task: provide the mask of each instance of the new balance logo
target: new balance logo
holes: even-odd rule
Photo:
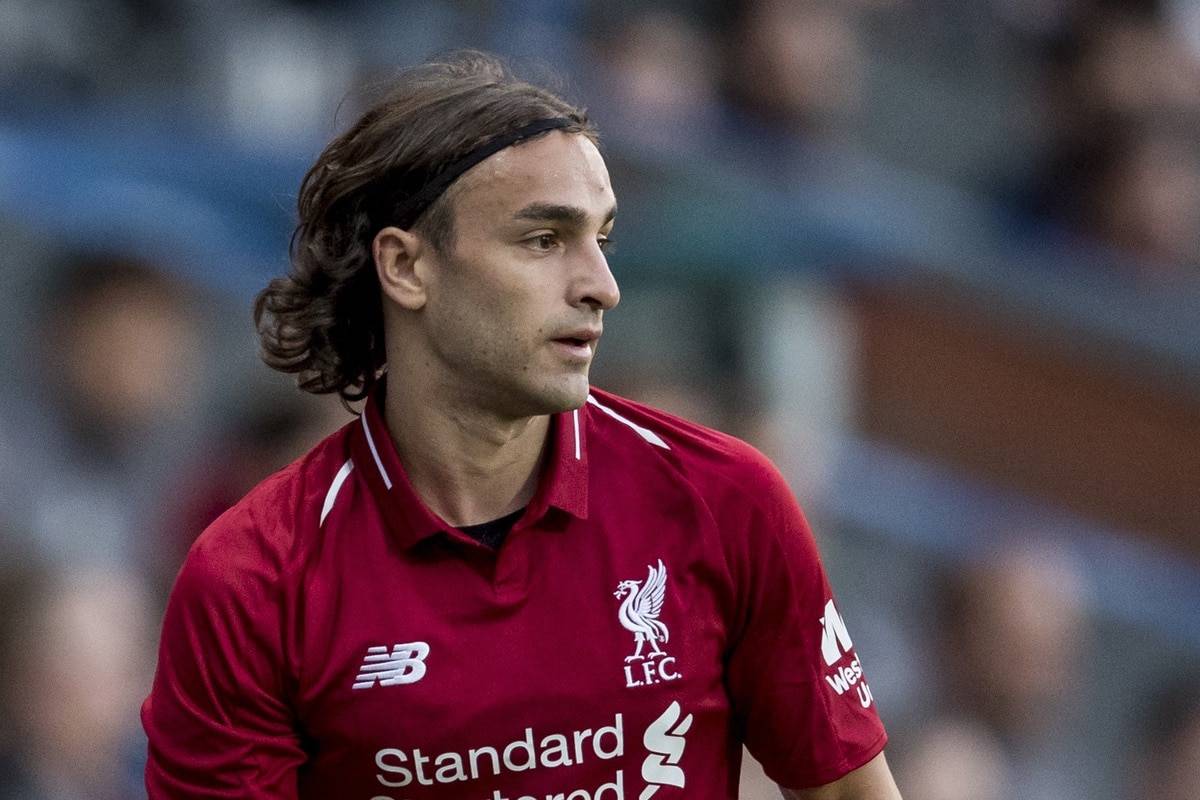
[[[660,717],[649,725],[643,737],[643,744],[650,753],[645,759],[642,766],[642,778],[648,784],[639,795],[639,800],[649,800],[664,784],[682,789],[685,784],[685,775],[679,764],[686,745],[685,736],[692,724],[694,718],[690,713],[680,721],[681,708],[677,701],[673,701]]]
[[[824,615],[820,620],[823,627],[821,646],[823,658],[827,665],[831,666],[840,660],[843,654],[849,652],[853,646],[852,641],[845,624],[835,607],[834,603],[831,598],[825,606]]]
[[[424,661],[431,649],[425,641],[393,645],[390,654],[386,646],[374,646],[370,647],[353,685],[352,689],[363,689],[372,687],[377,683],[382,686],[392,686],[417,682],[425,675],[426,667]]]

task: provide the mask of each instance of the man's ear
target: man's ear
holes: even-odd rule
[[[418,234],[390,226],[382,229],[375,236],[372,243],[372,254],[381,288],[385,295],[399,306],[409,310],[417,310],[424,306],[427,298],[427,273],[424,261],[428,259],[427,245]]]

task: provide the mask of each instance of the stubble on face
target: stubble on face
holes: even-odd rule
[[[552,340],[579,329],[599,329],[604,305],[615,305],[615,299],[582,301],[579,280],[607,287],[612,278],[595,245],[598,232],[608,228],[607,215],[614,203],[606,168],[594,145],[580,135],[556,133],[501,152],[466,175],[455,193],[454,245],[437,254],[436,279],[430,294],[426,329],[440,396],[511,419],[561,412],[582,406],[588,396],[590,359],[571,358]],[[535,221],[514,221],[519,211],[533,204],[584,210],[586,218],[573,228]],[[528,236],[555,230],[557,250],[542,252],[543,241],[531,242]]]

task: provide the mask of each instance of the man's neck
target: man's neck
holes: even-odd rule
[[[404,393],[399,385],[391,385],[385,394],[384,417],[401,461],[415,491],[433,512],[455,527],[497,520],[529,504],[536,489],[543,455],[547,444],[550,416],[536,416],[512,421],[481,411]]]

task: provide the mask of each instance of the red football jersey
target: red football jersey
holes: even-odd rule
[[[167,610],[155,683],[141,715],[149,737],[148,788],[151,799],[212,797],[491,800],[713,800],[736,797],[743,741],[778,783],[799,789],[833,781],[879,754],[887,740],[846,628],[838,613],[807,523],[779,472],[756,449],[725,435],[595,389],[584,408],[553,417],[550,448],[535,496],[498,551],[488,549],[429,512],[406,479],[374,396],[358,418],[252,492],[200,535],[181,570]]]

